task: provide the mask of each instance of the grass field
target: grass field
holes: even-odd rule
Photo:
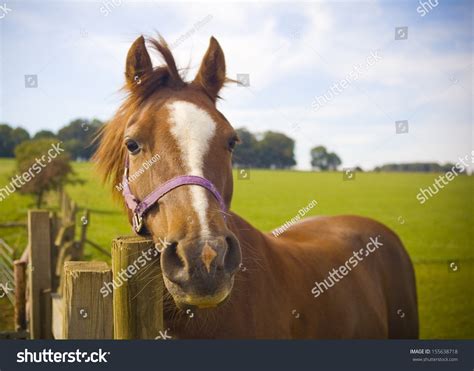
[[[386,224],[399,234],[415,264],[419,302],[421,338],[474,338],[474,306],[473,291],[474,245],[473,240],[474,226],[474,178],[463,176],[455,179],[433,198],[421,206],[416,198],[419,188],[431,185],[437,174],[403,173],[357,173],[354,181],[342,181],[342,173],[323,173],[251,170],[249,180],[238,180],[235,175],[235,188],[232,209],[262,230],[269,231],[279,226],[297,214],[298,210],[315,198],[319,205],[311,211],[310,215],[356,214],[372,217]],[[108,249],[114,236],[131,233],[120,206],[111,201],[110,190],[103,188],[90,163],[76,163],[73,168],[86,184],[68,187],[67,191],[80,207],[87,207],[92,211],[88,238]],[[33,207],[33,198],[15,193],[0,203],[0,222],[19,220],[24,221],[27,209]],[[0,237],[22,250],[27,242],[23,229],[0,229]],[[13,310],[5,297],[0,302],[0,331],[11,327]],[[0,159],[0,188],[8,183],[15,170],[13,161]],[[86,249],[86,259],[107,260],[104,256],[92,249]],[[455,273],[448,268],[451,261],[455,261],[459,268]],[[49,199],[49,207],[55,208],[54,196]]]

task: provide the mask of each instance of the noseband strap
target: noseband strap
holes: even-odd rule
[[[227,208],[221,195],[213,183],[205,178],[199,176],[189,175],[178,176],[171,179],[156,188],[141,201],[138,200],[131,192],[128,179],[129,175],[129,160],[127,156],[122,184],[123,188],[122,193],[128,208],[132,211],[133,215],[132,224],[133,222],[133,229],[138,235],[143,227],[143,218],[147,211],[165,195],[176,188],[186,185],[198,185],[210,191],[219,203],[221,209],[224,213],[224,220],[226,216]]]

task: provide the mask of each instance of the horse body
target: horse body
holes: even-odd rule
[[[310,338],[418,338],[418,319],[414,272],[411,262],[399,238],[385,226],[370,219],[355,216],[315,217],[304,219],[278,237],[258,231],[237,215],[232,214],[231,228],[241,243],[243,259],[242,269],[237,275],[232,295],[226,303],[215,309],[199,311],[190,319],[185,313],[174,317],[172,330],[180,338]],[[315,281],[322,282],[331,270],[344,265],[354,252],[365,248],[371,237],[380,236],[381,247],[366,257],[342,279],[316,298],[312,293]]]

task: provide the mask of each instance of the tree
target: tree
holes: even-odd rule
[[[290,168],[296,164],[294,157],[294,140],[281,133],[269,131],[258,137],[243,127],[236,130],[241,142],[236,147],[233,154],[233,164],[240,167],[273,168]]]
[[[312,148],[310,153],[311,157],[311,164],[313,168],[324,171],[329,170],[336,170],[341,165],[342,161],[336,153],[332,152],[328,152],[324,146],[318,146],[313,148]]]
[[[103,124],[100,120],[95,119],[91,120],[83,119],[77,119],[72,121],[66,126],[59,130],[57,137],[64,142],[65,146],[70,153],[73,159],[77,159],[81,158],[85,159],[89,159],[95,151],[97,147],[97,143],[94,143],[94,139],[99,129]]]
[[[13,143],[14,143],[15,147],[25,141],[29,140],[30,138],[29,132],[20,127],[16,127],[18,128],[13,129],[11,134]]]
[[[294,157],[294,148],[295,144],[294,140],[281,133],[270,131],[264,133],[262,140],[258,144],[258,167],[271,168],[290,168],[296,164]]]
[[[311,164],[313,168],[313,169],[326,170],[328,169],[328,161],[327,156],[328,154],[326,148],[323,146],[319,146],[312,148],[310,153],[311,157]]]
[[[253,134],[246,129],[242,128],[236,130],[237,133],[240,140],[239,144],[235,147],[232,158],[234,165],[241,167],[255,167],[256,163],[257,155],[257,140],[254,134]]]
[[[17,163],[17,168],[20,174],[16,176],[17,182],[17,187],[21,193],[27,193],[35,195],[36,199],[36,207],[41,208],[44,194],[49,191],[57,188],[69,182],[74,180],[69,177],[73,174],[70,162],[70,155],[65,151],[54,150],[55,146],[58,148],[57,141],[51,138],[44,138],[26,141],[17,146],[15,150],[15,155]]]
[[[7,124],[0,124],[0,157],[14,157],[14,150],[17,145],[30,138],[29,133],[25,129],[21,128],[16,128],[14,129]]]
[[[329,170],[335,171],[342,163],[342,162],[338,155],[333,152],[332,152],[328,154],[328,166]]]
[[[0,127],[0,157],[13,157],[14,144],[12,139],[12,135],[11,134],[13,129],[8,125],[6,124],[1,124]]]
[[[34,136],[33,139],[51,138],[56,138],[56,136],[52,131],[46,130],[40,130],[42,131],[38,131]]]

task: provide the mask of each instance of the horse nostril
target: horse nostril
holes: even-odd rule
[[[224,267],[227,272],[231,274],[235,273],[239,267],[241,260],[241,251],[239,243],[237,239],[232,235],[227,237],[226,238],[226,242],[228,246],[224,260]]]
[[[161,256],[162,262],[161,260],[163,270],[167,277],[169,279],[174,282],[180,281],[182,277],[185,265],[182,259],[177,252],[178,242],[169,243],[162,253]]]

